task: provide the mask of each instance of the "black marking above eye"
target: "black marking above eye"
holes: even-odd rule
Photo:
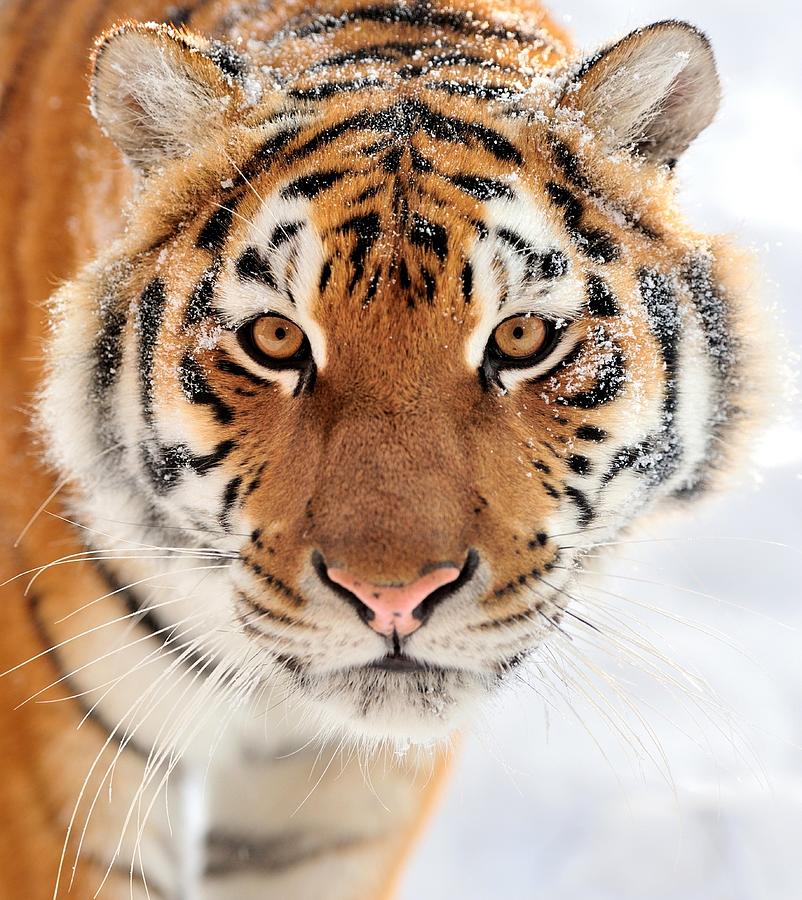
[[[541,270],[543,275],[547,278],[555,278],[560,277],[566,274],[570,267],[570,263],[565,254],[557,250],[552,250],[543,254],[541,262]]]
[[[619,310],[616,298],[606,281],[595,274],[590,274],[587,281],[587,305],[590,315],[598,317],[611,317],[619,315]]]
[[[269,243],[273,249],[277,249],[289,241],[302,229],[302,222],[287,222],[276,225],[271,234]]]
[[[266,256],[256,247],[247,247],[236,262],[236,271],[239,278],[245,281],[254,281],[262,283],[275,290],[279,289],[270,262]]]
[[[593,260],[602,263],[612,262],[620,256],[620,248],[608,233],[602,230],[585,228],[582,224],[584,208],[581,202],[566,188],[554,182],[550,182],[545,186],[552,202],[562,208],[566,228],[580,251]]]
[[[518,233],[507,228],[500,228],[497,232],[499,238],[513,250],[523,260],[525,268],[524,277],[529,281],[534,281],[542,278],[551,279],[559,277],[567,273],[570,266],[568,259],[561,251],[556,250],[540,251]]]

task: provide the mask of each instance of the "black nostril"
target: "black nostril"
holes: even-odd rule
[[[432,592],[412,611],[412,616],[423,624],[427,621],[436,606],[466,585],[473,577],[478,567],[479,561],[479,553],[473,548],[468,551],[464,564],[459,575],[455,580],[444,585]]]
[[[328,568],[323,555],[316,549],[312,554],[311,560],[313,569],[322,583],[328,587],[331,591],[338,595],[353,607],[362,621],[368,625],[375,616],[374,612],[365,605],[351,592],[331,579],[328,574]]]

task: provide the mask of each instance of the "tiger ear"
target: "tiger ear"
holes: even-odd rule
[[[96,42],[91,80],[90,108],[104,133],[113,140],[129,162],[138,170],[146,173],[162,162],[186,156],[221,132],[244,100],[243,84],[246,68],[245,60],[229,45],[181,32],[167,25],[128,23],[106,32]]]
[[[664,21],[636,30],[584,62],[560,102],[562,106],[580,111],[584,122],[596,134],[605,152],[630,149],[658,163],[672,165],[713,118],[720,102],[720,86],[713,54],[709,42],[703,33],[687,23],[676,21]]]

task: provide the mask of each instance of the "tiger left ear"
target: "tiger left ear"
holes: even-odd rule
[[[720,102],[720,86],[713,54],[709,42],[703,33],[687,23],[666,20],[635,31],[584,62],[560,102],[561,107],[579,110],[585,124],[594,132],[605,152],[629,149],[658,163],[672,165],[713,118]]]
[[[113,140],[133,167],[145,174],[161,163],[188,155],[221,134],[244,100],[243,81],[246,70],[245,60],[231,46],[175,29],[167,25],[127,23],[103,34],[96,43],[91,81],[90,108],[105,134]]]

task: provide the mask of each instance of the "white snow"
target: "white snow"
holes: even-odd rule
[[[533,689],[542,690],[536,670],[525,674],[531,688],[520,682],[466,739],[445,800],[413,860],[400,895],[403,900],[489,900],[715,900],[798,900],[802,895],[802,653],[802,420],[798,397],[792,400],[795,420],[779,424],[754,444],[760,476],[686,513],[650,523],[621,548],[606,569],[620,577],[601,576],[586,608],[634,628],[667,657],[698,677],[687,680],[665,662],[657,663],[663,681],[632,668],[587,640],[577,639],[571,650],[618,679],[644,721],[617,696],[613,685],[597,677],[595,704],[615,706],[636,736],[623,740],[592,704],[573,691],[581,723],[562,706],[551,710]],[[745,0],[647,0],[616,4],[606,0],[562,0],[551,8],[569,19],[577,39],[590,48],[640,24],[681,17],[705,29],[713,42],[725,92],[719,117],[679,164],[685,207],[692,222],[702,230],[735,232],[743,244],[757,246],[767,278],[766,302],[779,301],[782,332],[791,348],[802,344],[802,312],[799,302],[802,177],[802,137],[798,43],[802,20],[799,8],[779,0],[768,0],[757,9]]]

